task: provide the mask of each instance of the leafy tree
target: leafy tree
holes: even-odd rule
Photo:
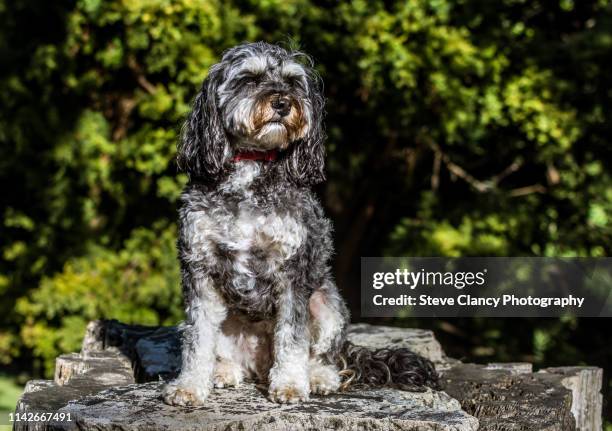
[[[537,1],[427,0],[398,1],[218,0],[80,0],[53,2],[0,0],[0,182],[2,186],[0,282],[0,361],[8,363],[19,354],[41,360],[41,370],[49,371],[58,352],[76,349],[85,321],[98,317],[118,317],[127,321],[161,324],[181,319],[174,239],[175,203],[185,180],[173,163],[178,127],[210,65],[217,61],[223,50],[242,41],[260,39],[298,45],[313,56],[326,85],[329,181],[320,191],[336,227],[336,277],[358,319],[357,269],[360,255],[492,255],[607,256],[612,244],[612,190],[609,110],[612,106],[609,82],[612,47],[612,7],[608,1],[541,0]],[[528,359],[540,364],[556,361],[610,364],[609,329],[592,320],[464,320],[417,323],[437,328],[452,353],[479,359]]]

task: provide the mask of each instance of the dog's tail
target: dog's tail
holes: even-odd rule
[[[385,348],[373,350],[346,342],[343,347],[340,356],[341,368],[340,375],[345,379],[341,385],[342,390],[347,389],[349,386],[359,384],[379,386],[389,386],[408,391],[419,392],[425,391],[428,387],[434,389],[440,389],[439,377],[432,362],[428,359],[405,348]]]

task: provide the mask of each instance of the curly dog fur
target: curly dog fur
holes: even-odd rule
[[[324,133],[322,127],[324,104],[320,82],[307,55],[260,42],[240,45],[227,51],[220,62],[210,69],[185,123],[178,151],[178,165],[190,178],[181,198],[179,239],[178,243],[186,316],[180,376],[166,385],[163,397],[166,403],[177,405],[201,405],[214,387],[238,386],[246,378],[269,382],[269,399],[283,404],[307,400],[311,393],[326,394],[340,389],[342,375],[350,374],[350,381],[382,384],[403,378],[409,387],[435,384],[435,371],[429,362],[408,351],[389,354],[365,351],[345,343],[345,332],[349,318],[347,309],[334,283],[329,264],[332,253],[331,226],[310,186],[324,180]],[[338,364],[347,364],[345,372],[341,374]]]

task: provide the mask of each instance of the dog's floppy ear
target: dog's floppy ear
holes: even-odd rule
[[[310,70],[308,74],[308,131],[305,137],[291,144],[286,152],[285,161],[285,170],[291,179],[298,184],[305,185],[311,185],[319,183],[325,180],[325,175],[324,171],[325,163],[325,134],[323,128],[324,100],[322,93],[322,87],[320,77]]]
[[[217,99],[217,88],[222,78],[222,69],[220,65],[215,65],[210,70],[208,76],[204,81],[200,90],[193,103],[192,110],[183,126],[177,154],[177,162],[179,169],[188,174],[190,178],[202,178],[215,181],[219,176],[225,163],[230,155],[230,146],[219,114]]]

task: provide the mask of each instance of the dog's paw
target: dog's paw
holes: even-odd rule
[[[224,361],[219,361],[216,363],[213,380],[215,388],[236,387],[239,386],[243,379],[243,375],[241,367],[235,363]]]
[[[287,383],[279,386],[271,385],[269,389],[269,393],[268,397],[271,401],[284,404],[291,404],[309,400],[309,390],[302,385]]]
[[[210,392],[208,389],[193,387],[187,387],[180,383],[170,382],[165,387],[162,394],[162,399],[166,404],[176,406],[198,406],[203,405]]]
[[[310,371],[310,389],[312,393],[322,395],[328,395],[329,393],[337,391],[340,385],[340,377],[336,368],[331,365],[326,365],[316,364],[315,366],[311,366]]]
[[[308,401],[310,390],[308,375],[308,363],[301,364],[297,361],[293,361],[287,364],[273,366],[269,375],[269,386],[268,397],[271,401],[279,403],[297,403],[303,401]]]

